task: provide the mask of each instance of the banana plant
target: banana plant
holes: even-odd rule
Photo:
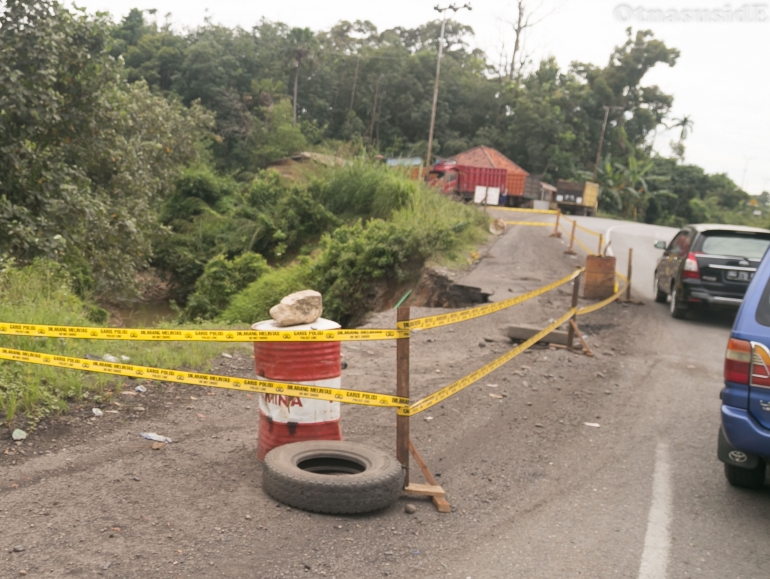
[[[637,159],[633,150],[623,163],[613,160],[609,154],[601,161],[597,169],[597,181],[600,187],[601,194],[625,218],[636,221],[647,205],[650,196],[666,196],[671,194],[666,190],[658,190],[651,192],[648,183],[665,180],[665,177],[647,175],[654,165],[652,160],[646,159],[641,161]]]

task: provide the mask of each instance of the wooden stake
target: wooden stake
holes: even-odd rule
[[[570,319],[570,325],[576,333],[583,347],[585,355],[590,356],[594,355],[588,344],[583,337],[581,332],[574,319]]]
[[[630,301],[631,299],[631,288],[632,268],[633,248],[629,248],[628,262],[627,277],[627,286],[625,300]]]
[[[559,210],[556,214],[556,220],[554,230],[550,237],[561,237],[561,233],[559,230],[559,225],[561,212]]]
[[[573,292],[571,306],[574,310],[578,304],[580,280],[582,276],[582,272],[573,280]],[[573,349],[574,339],[574,321],[576,316],[573,314],[571,321],[572,323],[568,326],[567,343],[567,347],[571,350]]]
[[[410,338],[402,338],[397,340],[397,397],[409,398],[410,394],[409,380],[410,376]],[[405,471],[404,487],[409,486],[409,446],[410,442],[409,429],[409,416],[397,416],[396,432],[397,436],[396,447],[396,454]],[[400,306],[397,310],[397,322],[406,322],[410,321],[410,306]]]
[[[603,235],[601,234],[599,234],[599,243],[598,256],[603,256],[602,250],[603,242]]]

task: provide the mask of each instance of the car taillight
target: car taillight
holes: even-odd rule
[[[696,255],[692,252],[690,252],[687,257],[684,265],[683,274],[683,278],[689,278],[700,279],[699,267],[697,262]]]
[[[751,363],[752,355],[750,342],[731,338],[728,343],[725,359],[724,374],[725,381],[745,384],[749,384],[750,379]]]

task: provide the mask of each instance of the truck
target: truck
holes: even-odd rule
[[[559,209],[565,213],[570,213],[578,215],[587,215],[591,216],[595,215],[598,205],[598,184],[587,181],[583,183],[566,181],[561,179],[557,181],[556,191],[553,200]]]
[[[428,184],[438,188],[445,194],[458,196],[465,201],[472,201],[489,205],[505,204],[507,193],[506,183],[507,173],[505,169],[460,165],[450,162],[440,162],[433,166],[427,178]]]
[[[529,199],[526,197],[525,190],[526,183],[529,176],[528,172],[520,171],[521,172],[506,171],[506,189],[507,193],[505,201],[505,205],[512,207],[523,207],[529,203]]]

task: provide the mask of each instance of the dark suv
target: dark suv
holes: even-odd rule
[[[667,247],[664,241],[656,242],[655,247],[665,250],[656,267],[654,277],[655,301],[663,303],[669,298],[671,315],[676,318],[684,318],[690,304],[740,306],[749,283],[753,277],[757,267],[770,243],[770,230],[728,225],[698,224],[687,226],[678,233]]]

